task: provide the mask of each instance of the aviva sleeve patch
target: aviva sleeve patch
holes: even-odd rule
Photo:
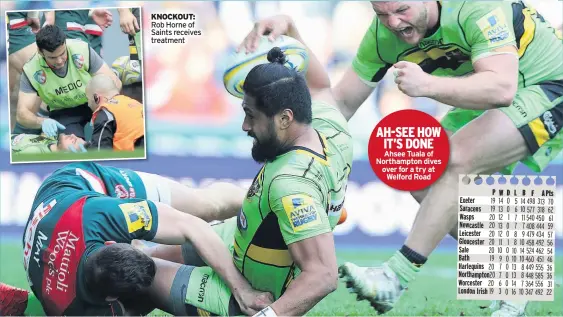
[[[133,233],[139,231],[137,230],[143,229],[147,231],[151,230],[153,221],[149,206],[146,201],[141,201],[134,203],[128,203],[120,204],[119,207],[124,215],[129,233]]]
[[[296,194],[283,197],[282,200],[283,208],[286,213],[293,231],[298,232],[313,227],[322,223],[320,215],[315,206],[313,199],[309,196],[301,194]]]
[[[511,28],[507,22],[506,16],[500,7],[492,11],[487,14],[477,21],[478,26],[485,38],[488,42],[489,46],[495,46],[501,44],[504,42],[509,42],[512,40],[511,36]]]

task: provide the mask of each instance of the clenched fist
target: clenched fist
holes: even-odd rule
[[[432,76],[424,72],[419,65],[411,62],[400,61],[393,66],[397,69],[394,70],[395,82],[400,90],[407,95],[411,97],[423,97],[427,96],[427,89],[430,83]]]

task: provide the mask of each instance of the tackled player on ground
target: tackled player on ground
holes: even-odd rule
[[[206,221],[226,219],[233,216],[240,208],[244,192],[241,188],[227,183],[216,183],[201,189],[189,188],[161,176],[91,163],[73,163],[57,170],[45,180],[37,192],[23,237],[24,266],[34,296],[30,296],[28,303],[40,301],[46,315],[114,315],[147,314],[154,309],[151,289],[161,282],[159,263],[166,261],[152,259],[129,244],[133,239],[152,240],[159,243],[179,244],[189,241],[196,247],[197,251],[222,277],[233,290],[234,297],[244,313],[252,314],[269,304],[269,294],[254,291],[232,263],[227,249]],[[26,314],[41,315],[37,305],[29,304]],[[0,304],[0,308],[7,310],[12,308],[10,302]],[[264,305],[258,302],[261,298],[266,300]]]

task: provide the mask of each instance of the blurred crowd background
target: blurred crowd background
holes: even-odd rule
[[[258,168],[250,159],[251,140],[241,129],[244,114],[240,107],[241,100],[230,96],[223,87],[222,76],[228,56],[252,28],[256,19],[285,12],[293,17],[303,38],[327,69],[333,82],[339,80],[345,68],[349,66],[357,48],[374,15],[370,3],[366,1],[166,1],[159,2],[119,1],[24,1],[12,2],[2,1],[2,22],[5,26],[5,10],[82,8],[120,6],[127,7],[142,6],[142,14],[145,103],[146,107],[148,158],[146,162],[108,163],[118,166],[126,166],[198,183],[210,178],[252,179]],[[367,143],[372,130],[383,115],[402,109],[418,109],[439,118],[447,111],[449,107],[425,98],[410,98],[398,91],[392,79],[387,76],[354,117],[350,125],[355,142],[356,165],[352,173],[346,204],[350,211],[348,224],[338,227],[341,233],[351,232],[357,225],[365,234],[385,236],[397,231],[406,233],[414,218],[417,205],[408,193],[393,191],[377,181],[367,162]],[[3,29],[0,41],[0,89],[2,97],[0,101],[0,172],[2,176],[2,215],[0,224],[21,223],[21,219],[27,219],[30,192],[40,184],[40,179],[53,170],[53,166],[10,166],[8,156],[8,117],[5,34]],[[150,13],[175,13],[196,13],[196,28],[202,30],[202,36],[188,38],[185,44],[151,44]],[[563,24],[563,2],[555,0],[534,0],[529,2],[554,26],[561,29]],[[560,159],[544,173],[562,175]],[[561,221],[561,207],[559,207],[559,224]],[[558,225],[559,238],[563,229]],[[113,23],[120,23],[116,15]],[[557,184],[563,184],[560,175]]]

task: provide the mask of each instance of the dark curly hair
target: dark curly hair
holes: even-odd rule
[[[154,260],[129,244],[123,243],[115,243],[101,248],[100,250],[94,252],[87,260],[85,266],[85,271],[86,283],[89,291],[101,297],[118,297],[132,295],[150,286],[154,278],[156,271],[156,266]]]
[[[279,47],[274,47],[268,53],[267,58],[270,63],[261,64],[256,66],[250,71],[245,80],[243,87],[245,93],[256,99],[256,107],[270,118],[279,113],[285,109],[289,109],[293,112],[294,118],[297,122],[309,124],[312,120],[311,97],[305,78],[294,69],[284,66],[286,62],[286,56]]]
[[[55,25],[48,25],[41,28],[39,32],[36,35],[36,43],[39,50],[45,50],[50,52],[54,52],[57,48],[64,44],[66,39],[66,36],[62,29]]]

